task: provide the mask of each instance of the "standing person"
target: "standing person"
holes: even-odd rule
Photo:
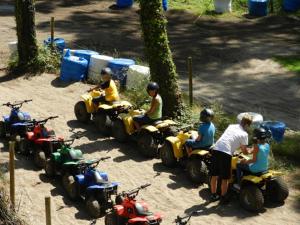
[[[206,108],[201,111],[200,115],[200,119],[201,123],[198,129],[198,136],[187,140],[185,146],[188,154],[190,154],[191,153],[193,149],[199,148],[206,149],[210,148],[213,144],[214,143],[215,127],[212,121],[214,116],[214,114],[213,110]]]
[[[241,148],[242,152],[248,154],[248,148],[247,150],[248,140],[248,135],[247,131],[250,126],[252,122],[252,117],[249,115],[245,115],[241,120],[240,124],[233,124],[229,125],[225,131],[213,147],[212,156],[211,181],[210,183],[211,187],[212,201],[215,201],[221,198],[221,204],[227,204],[229,201],[227,194],[229,180],[231,176],[231,162],[232,156],[237,149]],[[221,180],[221,196],[217,196],[217,185],[219,176]]]
[[[161,119],[162,115],[162,108],[163,104],[162,99],[158,92],[159,92],[159,85],[155,82],[150,82],[147,86],[147,91],[148,95],[152,97],[150,109],[143,115],[133,117],[134,125],[138,132],[139,131],[140,131],[141,126],[146,124],[150,124],[156,121]]]
[[[107,67],[101,70],[101,77],[102,83],[91,90],[101,89],[99,90],[104,90],[104,94],[98,97],[92,99],[92,102],[97,105],[100,103],[111,103],[114,101],[118,101],[119,99],[119,94],[115,83],[112,79],[112,72],[110,68]]]
[[[254,140],[253,150],[248,153],[253,155],[252,159],[247,160],[243,160],[239,163],[237,165],[236,175],[237,177],[237,184],[234,184],[234,187],[239,190],[243,171],[249,171],[253,173],[257,173],[267,171],[269,163],[268,162],[268,158],[270,151],[270,146],[266,141],[267,137],[269,136],[267,131],[263,128],[256,128],[253,132],[253,142]]]

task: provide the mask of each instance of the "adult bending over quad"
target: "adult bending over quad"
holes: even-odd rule
[[[213,110],[205,108],[201,111],[200,115],[200,119],[201,123],[198,129],[198,136],[187,140],[185,144],[185,145],[188,155],[191,154],[192,150],[197,148],[202,149],[208,149],[214,144],[215,127],[212,121],[214,116],[214,114]]]
[[[119,100],[119,96],[117,88],[115,83],[112,79],[112,72],[110,68],[107,67],[101,70],[101,77],[102,83],[96,87],[91,90],[101,89],[99,90],[104,90],[104,94],[98,97],[92,99],[93,103],[97,105],[100,103],[112,103],[113,101],[117,101]]]
[[[249,115],[245,115],[241,120],[240,124],[232,124],[228,126],[228,127],[213,147],[212,154],[212,158],[211,179],[210,183],[211,187],[212,200],[215,201],[221,198],[221,204],[225,204],[229,202],[227,194],[229,180],[231,177],[231,160],[234,153],[240,147],[243,153],[248,154],[248,148],[247,150],[248,140],[248,133],[247,131],[250,126],[252,122],[252,117]],[[221,196],[217,196],[217,187],[218,177],[222,178],[221,179]]]
[[[162,108],[163,104],[162,99],[158,92],[159,90],[159,85],[155,82],[150,82],[147,86],[147,91],[148,95],[152,97],[151,105],[149,110],[143,115],[141,115],[133,117],[134,125],[138,132],[139,131],[140,131],[142,125],[149,124],[161,119],[162,117]]]

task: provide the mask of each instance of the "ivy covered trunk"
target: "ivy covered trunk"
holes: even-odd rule
[[[19,66],[26,65],[36,58],[38,54],[38,49],[36,41],[35,20],[35,0],[15,0],[15,8],[16,26],[18,42],[18,46]]]
[[[163,115],[165,116],[174,117],[181,114],[182,106],[181,94],[177,82],[177,77],[176,68],[173,61],[171,52],[170,50],[166,27],[166,19],[162,12],[162,0],[140,0],[140,16],[145,48],[146,57],[149,63],[151,75],[151,79],[159,84],[160,88],[160,93],[163,99]]]

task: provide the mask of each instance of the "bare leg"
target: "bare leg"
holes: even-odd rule
[[[217,187],[217,183],[218,177],[216,176],[212,176],[211,179],[210,183],[211,187],[211,193],[214,194],[215,194],[217,190],[216,191]]]
[[[225,196],[227,192],[228,188],[228,184],[229,180],[227,179],[222,179],[221,190],[221,196]]]

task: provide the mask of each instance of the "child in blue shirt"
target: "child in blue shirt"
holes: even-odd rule
[[[215,127],[213,123],[212,124],[212,120],[214,116],[214,112],[210,109],[205,108],[205,109],[201,111],[200,116],[201,125],[199,127],[198,132],[198,136],[187,140],[185,144],[186,149],[188,154],[190,154],[191,153],[193,149],[198,149],[196,148],[202,149],[206,149],[210,148],[213,144],[214,143]]]

